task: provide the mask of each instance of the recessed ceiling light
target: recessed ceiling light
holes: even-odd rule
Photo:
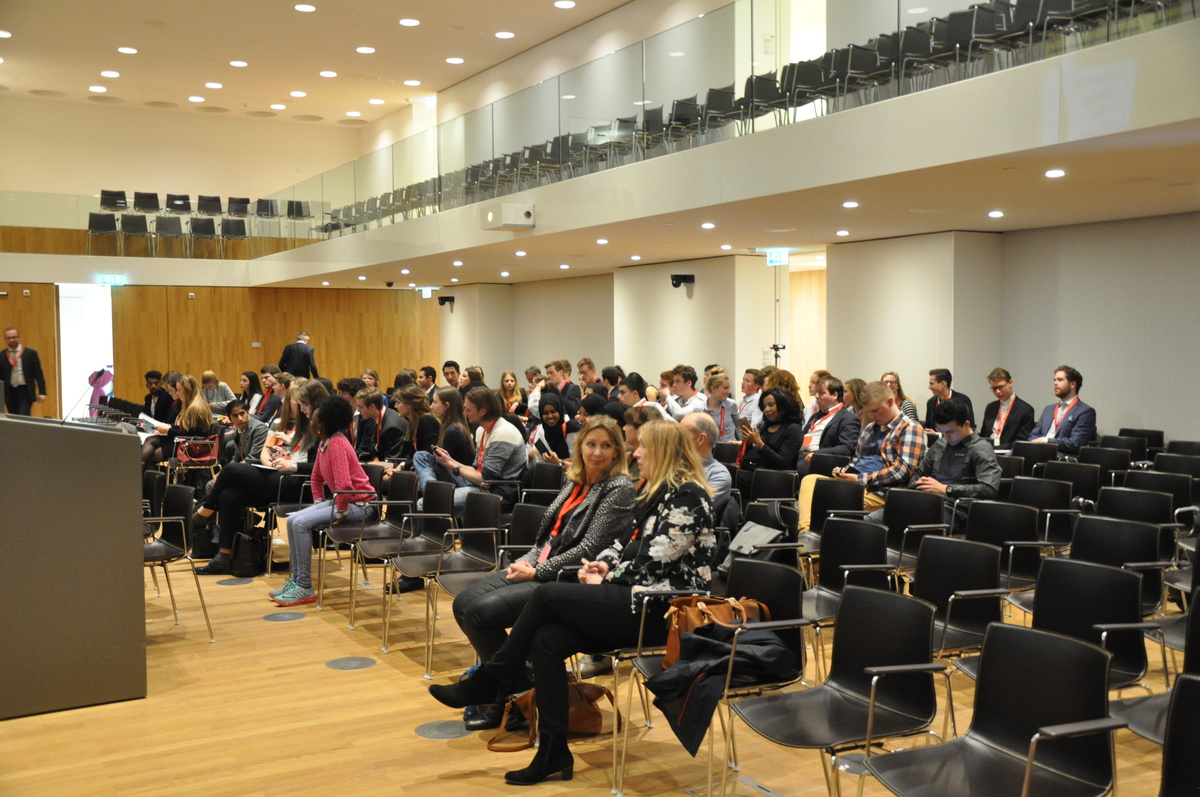
[[[410,18],[405,18],[400,20],[399,21],[399,25],[407,27],[414,27],[420,25],[420,21],[416,19]]]
[[[357,111],[348,111],[345,115],[349,117],[361,117],[361,112]]]
[[[851,209],[859,207],[859,203],[856,201],[850,200],[842,203],[843,208]]]
[[[555,0],[554,4],[555,8],[566,9],[574,8],[576,4],[573,0]]]
[[[291,91],[290,96],[298,98],[302,98],[307,96],[305,91]]]
[[[596,243],[600,245],[604,245],[608,243],[608,240],[604,238],[600,238],[596,240]]]
[[[0,38],[6,39],[12,36],[11,32],[4,30],[0,30]]]
[[[847,230],[837,230],[836,235],[840,237],[845,237],[850,235],[850,232]]]
[[[337,72],[330,70],[324,70],[319,73],[321,77],[331,78],[337,77]]]
[[[223,89],[223,84],[216,82],[206,82],[204,87],[211,89]]]
[[[513,32],[503,31],[495,33],[495,37],[499,39],[511,39],[515,37],[515,35]]]
[[[138,50],[132,47],[120,47],[116,50],[122,54],[137,54]]]
[[[308,4],[298,4],[293,7],[297,12],[308,13],[315,12],[316,8],[314,5]]]
[[[107,87],[100,85],[94,85],[89,87],[89,91],[96,93],[104,93],[107,91]]]
[[[570,265],[568,264],[560,264],[559,268],[562,270],[568,270],[570,269]]]
[[[240,68],[244,68],[248,66],[247,62],[239,60],[234,60],[229,62],[230,66]]]
[[[526,256],[527,252],[523,250],[519,250],[515,252],[515,256],[522,257]]]
[[[629,258],[633,261],[639,261],[642,259],[640,255],[633,255]]]
[[[728,244],[722,244],[720,248],[727,251],[732,249],[732,245]]]
[[[365,46],[361,46],[356,48],[356,52],[363,54],[372,54],[376,52],[375,47]]]
[[[270,108],[274,110],[285,110],[287,106],[286,105],[277,103],[278,104],[270,104]]]
[[[500,271],[500,276],[505,278],[510,276],[510,273],[507,271],[502,271],[501,273]]]
[[[201,103],[205,101],[205,98],[201,96],[190,96],[188,99],[189,102],[196,103]]]
[[[907,13],[912,14],[921,14],[926,13],[930,10],[926,7],[914,7],[906,10]]]
[[[685,55],[686,54],[682,51],[675,51],[669,53],[669,56],[674,57],[681,57]]]
[[[1003,211],[999,210],[993,210],[988,213],[989,217],[994,218],[1001,218],[1005,215]]]
[[[576,98],[576,95],[570,94],[566,94],[568,95],[563,95],[562,94],[561,99],[566,100],[571,100]]]
[[[422,85],[419,80],[405,80],[404,85],[413,87]]]
[[[367,279],[365,275],[359,275],[357,280],[364,281]]]
[[[460,267],[463,265],[463,261],[459,260],[455,260],[452,264],[453,266]]]
[[[632,103],[636,106],[642,106],[652,104],[652,101],[646,100],[636,101]]]
[[[111,70],[105,70],[100,73],[102,77],[115,79],[120,77],[119,72]]]
[[[328,286],[330,283],[327,281],[322,281],[321,285],[322,284],[324,286]]]
[[[415,282],[410,282],[409,284],[408,282],[408,287],[413,288],[417,287]]]
[[[711,222],[705,222],[700,225],[703,229],[714,229],[716,225]]]
[[[1045,177],[1050,178],[1060,178],[1066,175],[1065,170],[1059,169],[1050,169],[1045,172]]]
[[[445,59],[446,63],[456,65],[464,63],[464,59],[459,57],[450,57]]]
[[[2,64],[4,63],[4,59],[2,58],[0,58],[0,64]]]
[[[406,275],[410,274],[410,269],[404,268],[406,269],[401,269],[400,273],[403,275]]]
[[[457,278],[451,278],[450,282],[451,281],[452,283],[456,283],[460,280]]]
[[[385,100],[377,98],[373,98],[368,101],[370,105],[380,105],[385,104]]]

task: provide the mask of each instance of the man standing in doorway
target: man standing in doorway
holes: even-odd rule
[[[46,385],[38,353],[34,350],[26,348],[21,342],[20,334],[17,328],[11,327],[3,330],[6,344],[5,357],[0,363],[0,379],[5,385],[5,401],[7,410],[10,414],[30,416],[33,403],[43,403],[46,398]]]

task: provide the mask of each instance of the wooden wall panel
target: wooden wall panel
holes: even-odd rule
[[[808,376],[816,369],[828,369],[841,380],[858,377],[871,381],[876,375],[840,373],[837,363],[827,364],[826,345],[826,270],[817,270],[798,271],[790,274],[790,312],[791,338],[789,342],[791,369],[795,374],[803,392],[807,392]]]
[[[166,289],[167,336],[169,344],[167,363],[171,368],[198,376],[205,370],[212,370],[236,392],[240,371],[258,370],[263,363],[263,352],[250,346],[254,339],[251,312],[250,288],[190,287],[171,286]]]
[[[140,400],[145,394],[143,374],[152,369],[164,371],[168,360],[168,342],[166,308],[166,288],[162,286],[122,286],[111,289],[114,354],[114,396],[133,401]]]
[[[59,395],[58,354],[59,349],[57,288],[54,284],[40,283],[0,283],[0,292],[7,292],[7,297],[0,297],[0,327],[17,327],[26,346],[38,352],[47,385],[47,398],[45,402],[33,405],[32,415],[40,417],[58,417],[60,413]],[[30,292],[29,296],[23,295],[26,290]]]
[[[0,252],[43,254],[82,255],[87,253],[87,231],[82,229],[48,228],[0,226]],[[226,242],[225,258],[246,260],[250,256],[259,257],[297,248],[318,242],[321,238],[256,237],[245,241],[234,240]],[[113,236],[92,236],[92,255],[118,255],[118,242]],[[184,258],[186,244],[184,239],[160,239],[159,244],[161,257]],[[144,257],[149,255],[149,239],[132,237],[124,241],[125,255]],[[193,254],[203,259],[219,259],[219,243],[211,241],[196,241]]]

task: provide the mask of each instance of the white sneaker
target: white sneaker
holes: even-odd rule
[[[601,655],[595,656],[583,656],[579,662],[580,677],[584,679],[589,679],[612,671],[613,659],[609,656]]]

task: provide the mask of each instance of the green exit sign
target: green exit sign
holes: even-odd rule
[[[125,279],[124,275],[118,274],[101,274],[99,277],[99,281],[101,285],[112,286],[121,286],[125,284]]]
[[[766,250],[767,262],[767,266],[788,266],[790,263],[790,250],[787,248],[772,248]]]

